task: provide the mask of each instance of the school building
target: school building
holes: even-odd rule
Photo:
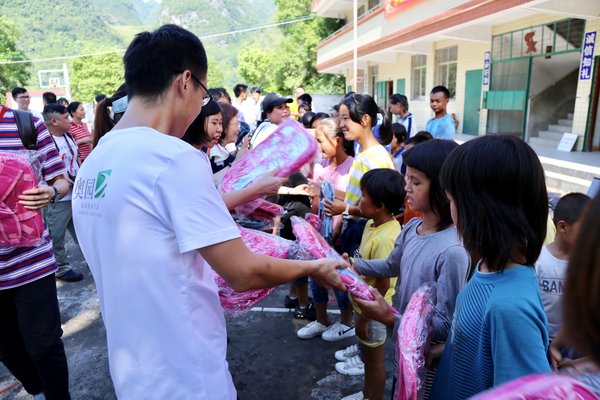
[[[580,0],[358,0],[356,39],[353,27],[353,0],[313,0],[312,9],[318,16],[345,19],[347,24],[321,42],[317,48],[317,68],[320,73],[336,73],[346,76],[347,90],[373,95],[380,106],[387,107],[388,97],[395,92],[408,96],[410,109],[420,129],[433,114],[429,106],[429,92],[435,85],[443,85],[449,88],[451,95],[448,111],[455,114],[460,122],[458,132],[470,135],[483,135],[489,133],[510,133],[538,146],[556,147],[565,133],[577,134],[574,151],[600,151],[600,113],[599,104],[600,80],[600,0]],[[356,80],[354,76],[354,45],[356,40],[358,66]]]

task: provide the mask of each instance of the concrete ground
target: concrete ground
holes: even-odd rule
[[[281,287],[258,305],[273,311],[252,311],[241,317],[228,321],[228,333],[230,340],[227,359],[240,399],[334,400],[361,390],[363,377],[347,377],[336,372],[334,352],[354,343],[354,338],[331,343],[318,338],[302,341],[294,333],[307,322],[294,319],[292,313],[282,309],[284,297],[287,292],[286,287]],[[85,275],[84,281],[73,283],[58,282],[58,292],[64,331],[63,337],[69,366],[71,395],[74,400],[109,400],[116,399],[108,368],[105,330],[101,320],[94,282],[81,254],[70,240],[68,247],[74,268]],[[32,398],[0,363],[0,399],[11,400],[27,400]],[[386,344],[388,373],[390,375],[392,347],[390,341]],[[390,398],[391,378],[388,378],[386,399]],[[331,320],[336,321],[339,315],[330,314]],[[335,309],[335,305],[330,305],[330,309]]]

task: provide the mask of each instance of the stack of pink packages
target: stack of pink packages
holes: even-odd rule
[[[266,174],[273,173],[278,177],[287,177],[298,170],[313,159],[317,153],[318,145],[315,139],[295,119],[287,119],[265,140],[251,150],[240,160],[232,165],[223,178],[220,190],[224,193],[244,188],[256,179]],[[258,218],[273,217],[283,214],[283,208],[275,204],[268,202],[263,199],[257,199],[239,207],[236,211],[242,215],[251,215]]]
[[[37,210],[29,210],[19,203],[19,197],[24,191],[38,187],[41,180],[41,166],[39,160],[39,153],[35,151],[2,151],[0,155],[0,246],[35,246],[41,243],[44,230],[44,225],[41,212]]]
[[[303,246],[315,259],[330,258],[346,262],[325,240],[316,230],[316,229],[303,219],[293,215],[291,218],[293,232],[296,237],[299,244]],[[370,286],[358,275],[352,270],[347,268],[337,270],[343,283],[346,285],[348,291],[354,296],[367,300],[374,300],[374,297],[370,291]]]
[[[253,252],[263,254],[282,259],[309,259],[308,255],[300,249],[296,242],[284,239],[278,236],[238,226],[242,239],[248,248]],[[251,290],[244,292],[237,292],[230,287],[217,273],[213,271],[214,278],[219,290],[219,296],[222,307],[227,315],[231,317],[237,317],[242,315],[252,307],[270,294],[276,287],[270,288]]]
[[[412,295],[403,315],[397,333],[396,352],[398,360],[397,384],[395,394],[395,400],[418,400],[423,399],[425,378],[425,355],[431,340],[432,320],[435,310],[434,300],[435,296],[435,283],[425,283]]]

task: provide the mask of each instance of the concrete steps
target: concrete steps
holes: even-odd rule
[[[556,148],[560,142],[564,133],[568,133],[572,131],[573,121],[573,113],[568,113],[566,118],[558,119],[557,124],[549,124],[548,129],[538,132],[538,137],[530,137],[528,142],[532,145],[540,146],[548,148]]]
[[[591,166],[564,161],[546,157],[540,156],[540,160],[544,169],[548,191],[559,192],[563,194],[571,192],[576,192],[587,193],[588,190],[594,177],[600,177],[600,168]]]

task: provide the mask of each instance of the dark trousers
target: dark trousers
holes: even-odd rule
[[[33,394],[44,393],[47,400],[66,400],[70,399],[68,379],[68,368],[63,343],[61,339],[62,333],[55,278],[53,274],[46,277],[18,287],[10,289],[0,290],[0,360],[13,375],[21,382],[28,393]]]

